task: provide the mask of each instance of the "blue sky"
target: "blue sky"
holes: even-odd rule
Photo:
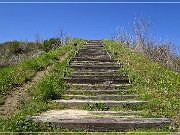
[[[42,39],[49,38],[55,36],[58,31],[58,29],[62,28],[70,33],[74,37],[78,37],[86,39],[100,39],[111,38],[111,34],[115,31],[118,26],[124,26],[128,29],[131,27],[128,25],[133,23],[133,19],[135,15],[140,18],[146,18],[150,19],[153,25],[154,34],[157,40],[164,40],[174,41],[177,47],[180,47],[180,4],[0,4],[0,42],[15,40],[24,40],[33,41],[35,38],[35,34],[39,34]],[[90,0],[93,1],[109,1],[107,0]],[[49,1],[47,0],[37,0],[40,1]],[[112,0],[116,2],[121,0]],[[11,1],[18,1],[16,0],[8,0]],[[0,0],[1,3],[4,0]],[[76,0],[70,0],[73,1],[78,1]],[[82,1],[84,0],[77,0]]]

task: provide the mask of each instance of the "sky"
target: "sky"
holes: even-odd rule
[[[167,41],[173,41],[178,49],[180,46],[180,3],[163,4],[163,3],[144,4],[126,3],[127,4],[119,3],[93,3],[89,4],[85,3],[81,4],[75,3],[66,4],[58,3],[54,4],[50,3],[38,3],[25,4],[9,3],[0,3],[0,42],[4,42],[8,41],[17,40],[23,41],[25,40],[30,41],[34,41],[37,34],[43,39],[51,38],[57,35],[58,31],[62,28],[66,31],[70,33],[72,37],[79,37],[85,39],[111,39],[111,35],[115,32],[117,27],[121,27],[123,26],[127,29],[131,28],[135,16],[139,18],[146,18],[151,21],[153,29],[153,34],[157,40]],[[101,2],[122,2],[122,0],[69,0],[69,2],[83,1],[84,2],[92,1]],[[0,2],[14,2],[20,1],[28,2],[24,0],[0,0]],[[28,0],[33,1],[46,2],[51,0]],[[67,2],[67,0],[53,0],[59,2],[63,1]],[[125,0],[128,1],[135,2],[135,0]],[[159,0],[160,3],[164,0]],[[151,0],[152,1],[158,2],[155,0]],[[178,0],[172,0],[179,2]],[[166,0],[163,2],[167,2]],[[142,1],[144,0],[137,0]]]

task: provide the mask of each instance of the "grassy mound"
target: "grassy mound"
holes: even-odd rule
[[[168,69],[164,66],[158,63],[153,62],[142,55],[129,48],[124,48],[122,44],[117,43],[110,41],[104,41],[106,49],[107,49],[114,59],[120,60],[124,67],[123,68],[123,72],[127,72],[129,74],[130,78],[131,79],[134,86],[134,89],[137,89],[138,93],[141,95],[140,98],[149,102],[147,106],[146,105],[144,109],[148,112],[146,115],[148,117],[164,117],[176,119],[178,121],[180,120],[179,118],[180,104],[180,100],[179,96],[180,96],[179,90],[180,86],[180,74],[177,73]]]

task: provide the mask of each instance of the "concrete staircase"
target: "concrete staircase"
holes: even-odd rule
[[[122,66],[115,60],[113,60],[104,48],[102,42],[98,40],[91,40],[81,49],[78,52],[75,57],[71,58],[70,65],[66,68],[73,69],[73,73],[69,76],[67,76],[63,79],[70,85],[70,89],[63,95],[62,99],[52,101],[60,104],[65,106],[66,110],[53,110],[43,113],[39,116],[32,116],[35,121],[47,122],[51,122],[54,126],[63,128],[67,128],[74,131],[128,131],[132,130],[137,129],[163,128],[172,124],[173,122],[172,120],[165,118],[147,118],[143,117],[143,110],[138,110],[138,108],[149,103],[146,101],[138,100],[139,95],[137,95],[135,90],[129,90],[132,86],[128,76],[123,76],[118,73]],[[83,110],[84,106],[92,108],[94,106],[97,108],[94,110]],[[129,109],[130,106],[137,109]],[[114,108],[119,108],[120,110],[116,111]],[[102,108],[105,107],[106,109]]]

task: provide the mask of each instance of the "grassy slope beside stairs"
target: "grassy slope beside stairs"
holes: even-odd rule
[[[116,59],[121,61],[119,62],[123,64],[123,71],[121,72],[126,72],[130,75],[129,76],[132,81],[134,87],[132,88],[137,90],[138,94],[141,94],[140,98],[149,102],[145,107],[144,110],[147,110],[147,114],[145,114],[145,117],[162,117],[171,118],[176,120],[178,125],[180,118],[180,113],[179,115],[180,107],[180,74],[177,73],[168,69],[162,65],[158,63],[153,62],[142,55],[128,48],[123,47],[123,45],[115,42],[105,40],[104,43],[105,43],[105,47],[115,60]]]
[[[46,63],[46,61],[53,61],[53,66],[50,71],[49,74],[44,76],[36,85],[31,88],[28,89],[28,94],[31,98],[27,101],[27,100],[21,102],[18,106],[17,110],[14,115],[13,115],[9,117],[0,117],[0,132],[31,132],[52,131],[54,130],[50,124],[41,124],[35,123],[29,119],[28,118],[28,117],[44,111],[56,108],[57,109],[63,109],[62,107],[54,103],[48,102],[48,101],[53,99],[60,98],[62,93],[66,89],[66,85],[64,81],[61,79],[63,78],[65,73],[68,74],[66,70],[66,65],[68,64],[69,58],[73,56],[78,49],[86,42],[82,41],[77,44],[79,45],[75,47],[74,45],[68,45],[57,50],[51,52],[47,54],[41,58],[34,59],[33,58],[32,63],[34,63],[33,61],[37,61],[37,59],[41,59],[45,57],[46,57],[45,61],[42,61],[42,66],[44,62],[45,63]],[[65,59],[61,61],[57,60],[56,57],[63,56],[68,50],[72,50],[71,51]],[[24,73],[23,75],[19,77],[24,77]],[[22,65],[24,64],[27,65],[23,62]],[[32,70],[34,71],[33,73],[37,70]],[[56,60],[55,61],[52,59],[56,59]],[[29,68],[26,69],[29,70]],[[24,71],[26,71],[25,68]],[[6,90],[8,89],[3,89]]]

